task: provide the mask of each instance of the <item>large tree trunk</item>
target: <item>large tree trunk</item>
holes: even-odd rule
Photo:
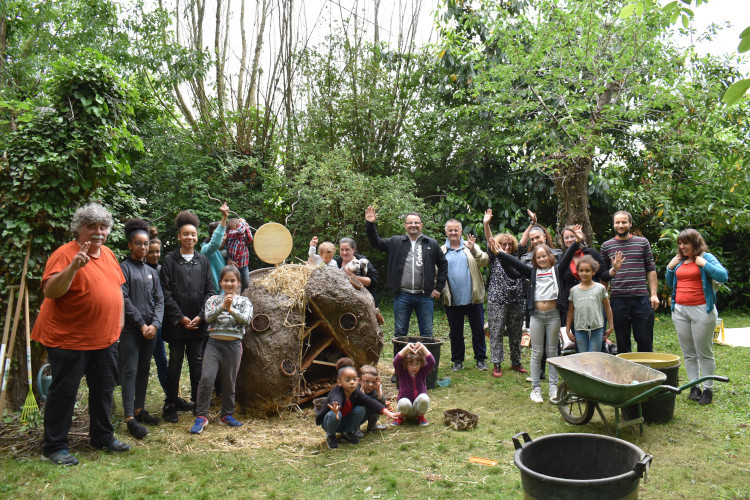
[[[554,190],[558,201],[557,230],[558,235],[566,225],[581,224],[588,243],[592,241],[592,231],[589,217],[588,204],[588,182],[592,163],[590,157],[580,157],[576,158],[562,158],[554,178]]]

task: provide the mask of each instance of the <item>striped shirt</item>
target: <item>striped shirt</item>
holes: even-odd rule
[[[604,242],[601,248],[601,254],[608,268],[612,267],[611,262],[616,252],[621,251],[625,259],[621,268],[612,279],[610,292],[612,297],[649,296],[647,273],[656,270],[653,256],[650,245],[647,239],[639,236],[632,236],[626,240],[621,240],[614,238]]]

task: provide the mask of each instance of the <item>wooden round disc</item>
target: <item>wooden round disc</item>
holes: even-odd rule
[[[290,255],[293,244],[293,240],[291,235],[287,228],[281,224],[271,222],[263,225],[256,231],[253,241],[253,245],[256,255],[265,263],[276,265],[281,263]]]

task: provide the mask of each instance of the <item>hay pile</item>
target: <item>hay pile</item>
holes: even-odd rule
[[[305,287],[310,276],[317,266],[292,264],[280,265],[257,282],[258,285],[264,288],[271,294],[276,296],[286,307],[293,308],[293,307],[302,308],[305,302]],[[286,296],[286,299],[278,296]]]

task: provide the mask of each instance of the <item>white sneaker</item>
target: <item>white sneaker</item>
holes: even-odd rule
[[[550,385],[549,388],[549,399],[550,403],[556,403],[557,401],[557,386],[555,385]]]
[[[539,387],[535,387],[531,392],[530,396],[531,400],[535,403],[543,403],[544,399],[542,395],[541,388]]]

